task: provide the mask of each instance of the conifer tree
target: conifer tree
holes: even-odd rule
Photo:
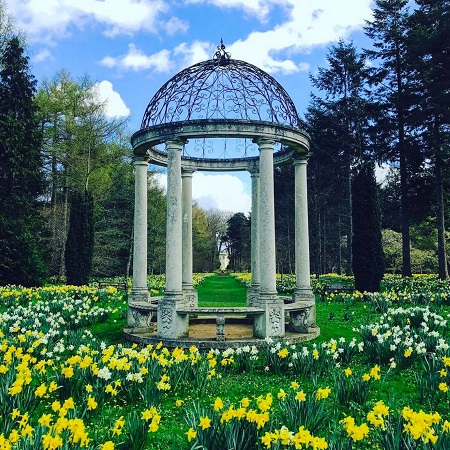
[[[379,159],[398,160],[400,172],[401,196],[401,207],[402,253],[403,257],[402,276],[411,276],[410,219],[409,191],[411,176],[411,165],[415,148],[408,133],[407,124],[410,105],[411,68],[406,57],[406,45],[408,33],[408,23],[409,13],[407,0],[375,0],[374,17],[372,21],[367,23],[365,30],[366,35],[372,40],[373,49],[367,50],[366,54],[369,59],[379,62],[378,67],[373,67],[370,80],[375,87],[375,94],[379,109],[385,113],[378,120]]]
[[[377,292],[380,290],[380,283],[384,274],[384,257],[382,247],[381,218],[375,175],[374,164],[367,163],[362,165],[359,171],[354,177],[352,188],[353,214],[353,243],[352,247],[353,255],[353,269],[355,280],[355,288],[360,291]]]
[[[83,194],[78,191],[74,191],[71,195],[69,227],[65,250],[65,260],[67,284],[76,285],[88,285],[92,267],[93,248],[94,240],[93,213],[93,201],[92,194],[86,192]]]
[[[38,243],[40,232],[40,224],[38,206],[39,197],[43,191],[41,148],[42,136],[40,131],[34,99],[36,80],[29,70],[28,58],[25,54],[18,38],[14,36],[7,44],[0,58],[0,229],[0,284],[19,284],[28,286],[41,284],[46,270]]]

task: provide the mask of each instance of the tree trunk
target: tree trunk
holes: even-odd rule
[[[405,152],[402,147],[400,150],[400,174],[401,196],[401,218],[402,240],[402,277],[412,277],[411,263],[410,240],[409,206],[408,205],[408,192],[407,173]]]
[[[435,169],[436,197],[436,216],[438,239],[438,266],[439,278],[444,281],[448,276],[447,267],[445,245],[445,221],[444,208],[442,160],[438,152],[436,156]]]
[[[351,157],[349,151],[347,151],[346,158],[347,158],[346,165],[346,177],[347,199],[348,204],[347,225],[347,256],[346,271],[346,275],[351,276],[353,273],[352,250],[353,231],[352,218],[352,193],[351,186],[352,182],[351,171]]]

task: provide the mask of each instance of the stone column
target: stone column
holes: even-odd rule
[[[192,182],[193,170],[183,170],[181,174],[182,180],[182,213],[183,217],[182,234],[182,243],[183,247],[182,252],[182,288],[186,305],[192,307],[198,307],[198,300],[197,291],[194,289],[192,276],[193,272],[192,230]]]
[[[259,147],[260,152],[259,167],[260,180],[258,220],[260,283],[260,291],[259,298],[255,305],[265,309],[265,313],[256,318],[254,324],[254,336],[264,338],[269,336],[276,337],[284,336],[285,327],[283,301],[277,297],[276,282],[275,228],[274,201],[273,153],[274,141],[267,139],[261,138],[255,140]]]
[[[133,261],[133,273],[132,290],[129,298],[127,326],[132,327],[142,327],[150,324],[151,317],[143,317],[139,309],[133,308],[133,304],[145,303],[149,303],[150,294],[147,284],[147,196],[148,189],[147,184],[147,179],[148,157],[134,157],[133,162],[135,173],[135,197],[134,220],[134,238]]]
[[[250,172],[252,183],[252,199],[251,222],[251,272],[252,276],[251,285],[247,292],[247,305],[252,306],[259,295],[260,285],[259,247],[259,238],[258,234],[259,220],[259,189],[260,181],[259,172],[256,170],[251,170]]]
[[[310,265],[309,242],[308,212],[307,193],[307,157],[295,159],[295,253],[296,287],[293,296],[293,301],[309,301],[313,302],[313,306],[311,307],[308,322],[310,326],[315,326],[315,297],[312,291],[310,283]]]
[[[158,338],[164,338],[175,339],[187,335],[189,319],[187,315],[179,315],[176,311],[178,306],[184,305],[182,289],[182,201],[181,164],[181,153],[183,145],[183,141],[174,139],[166,142],[167,158],[167,213],[166,236],[166,286],[164,298],[158,305]]]

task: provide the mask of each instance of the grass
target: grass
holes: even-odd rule
[[[200,307],[238,307],[246,305],[246,288],[236,279],[228,275],[217,275],[215,276],[207,277],[198,289],[198,302]]]
[[[187,406],[193,399],[208,407],[216,396],[236,402],[245,397],[253,398],[271,391],[274,396],[280,389],[289,390],[290,382],[297,380],[306,392],[312,392],[314,388],[311,378],[281,372],[277,374],[265,372],[263,367],[259,367],[250,373],[229,370],[219,382],[207,387],[201,396],[185,389],[176,392],[170,391],[164,399],[160,408],[163,413],[163,426],[157,434],[149,436],[146,449],[169,449],[188,448],[184,432],[187,428],[184,422],[185,406],[179,408],[175,404],[176,399],[182,399]],[[348,341],[359,335],[353,330],[361,325],[376,322],[380,315],[376,312],[373,304],[351,301],[343,302],[330,302],[316,301],[317,315],[316,321],[321,330],[320,337],[313,342],[319,344],[343,337]],[[369,402],[374,403],[380,400],[388,401],[393,410],[400,410],[403,406],[408,405],[417,410],[421,408],[427,409],[427,405],[420,404],[414,374],[423,370],[420,366],[421,362],[416,362],[412,367],[398,371],[382,368],[382,380],[374,382],[370,390]],[[198,289],[199,305],[205,307],[222,306],[233,307],[246,305],[246,289],[235,278],[228,276],[213,276],[205,279]],[[122,330],[126,322],[125,308],[121,308],[104,323],[93,326],[93,335],[109,344],[123,343]],[[333,386],[333,374],[319,376],[319,387]],[[370,370],[370,366],[362,362],[362,358],[357,356],[351,364],[352,368],[357,368],[363,371]],[[444,411],[448,411],[448,406],[441,405]]]

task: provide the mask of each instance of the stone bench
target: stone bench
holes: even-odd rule
[[[322,302],[323,301],[325,301],[327,294],[352,294],[355,292],[355,288],[351,286],[340,284],[342,283],[334,283],[336,284],[324,285],[320,293]]]
[[[220,342],[225,341],[225,316],[242,315],[249,317],[260,315],[265,313],[264,308],[254,307],[249,306],[247,307],[184,307],[176,310],[177,314],[184,315],[194,314],[200,316],[216,316],[216,340]],[[310,314],[310,309],[315,306],[313,301],[300,301],[292,303],[284,303],[284,311],[290,315],[291,321],[290,327],[293,332],[300,333],[309,333],[310,329],[308,321]],[[152,318],[156,317],[158,306],[157,299],[152,302],[131,302],[128,309],[130,316],[128,323],[133,322],[135,327],[151,327]]]
[[[153,318],[156,317],[158,305],[158,299],[153,299],[155,298],[151,297],[151,302],[141,302],[137,301],[129,302],[128,307],[128,324],[134,328],[145,328],[152,327],[151,323]]]
[[[98,284],[98,289],[105,289],[109,287],[115,287],[118,291],[122,291],[127,292],[128,289],[127,284],[124,280],[124,282],[105,282],[99,281]]]
[[[291,327],[292,331],[300,333],[310,333],[310,326],[308,320],[310,316],[310,309],[315,306],[313,301],[297,301],[299,302],[287,303],[284,306],[284,311],[289,313],[291,320]]]
[[[225,341],[225,315],[232,315],[243,314],[247,316],[252,316],[259,315],[264,313],[264,309],[256,307],[198,307],[194,308],[187,308],[177,309],[177,314],[193,314],[200,315],[216,315],[216,341]]]

